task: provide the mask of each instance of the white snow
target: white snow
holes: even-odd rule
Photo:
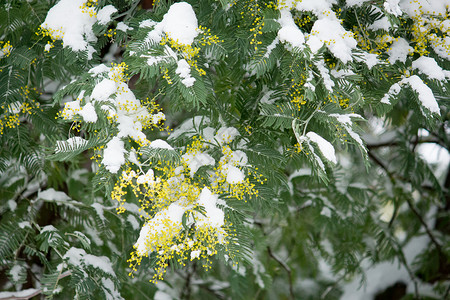
[[[253,252],[253,255],[251,255],[251,260],[253,268],[253,273],[255,277],[255,281],[258,285],[260,288],[264,289],[265,287],[264,281],[262,279],[261,274],[265,274],[265,272],[266,272],[263,264],[258,260],[256,255]]]
[[[100,219],[104,222],[106,221],[106,217],[105,219],[103,211],[103,206],[99,203],[94,203],[90,206],[94,208],[96,212]]]
[[[318,61],[314,61],[314,63],[317,67],[322,78],[324,82],[325,88],[331,92],[332,92],[335,84],[333,80],[331,78],[329,74],[329,70],[325,65],[325,64],[324,60],[316,60]]]
[[[153,140],[150,145],[150,148],[157,148],[164,149],[173,150],[173,147],[168,144],[167,142],[160,139],[155,139],[157,140]]]
[[[120,138],[125,137],[129,137],[135,140],[140,140],[147,144],[148,143],[146,136],[142,131],[142,123],[136,117],[132,115],[130,116],[125,114],[127,107],[127,103],[120,103],[119,110],[118,118],[117,119],[119,132],[116,136]]]
[[[107,290],[103,289],[105,291],[105,295],[107,300],[119,300],[124,299],[120,294],[120,293],[116,288],[113,282],[110,278],[102,278],[101,280],[103,285],[106,289]]]
[[[190,255],[191,259],[192,260],[196,258],[200,258],[199,257],[201,253],[201,250],[196,250],[192,251]]]
[[[328,218],[332,217],[331,216],[331,212],[330,208],[326,207],[328,206],[323,206],[322,211],[321,209],[320,215],[322,215]]]
[[[152,20],[148,19],[143,21],[142,20],[139,24],[139,27],[142,28],[150,28],[158,24],[158,23]]]
[[[245,174],[238,168],[232,165],[228,164],[227,164],[223,166],[223,171],[226,175],[226,181],[230,184],[235,184],[243,182],[245,178]]]
[[[450,162],[450,154],[448,150],[440,145],[435,143],[423,143],[417,146],[417,151],[422,158],[428,163],[436,168],[432,168],[433,172],[437,178],[442,178],[447,171],[447,167]]]
[[[84,225],[84,229],[83,232],[90,236],[90,240],[92,240],[95,244],[99,246],[103,246],[104,245],[104,241],[99,235],[98,231],[94,228],[88,225]]]
[[[7,203],[8,207],[11,211],[15,211],[16,207],[17,209],[17,204],[14,200],[10,199],[12,200],[8,200]]]
[[[173,300],[174,298],[170,295],[167,293],[163,291],[158,290],[158,292],[157,290],[154,296],[154,300]]]
[[[11,275],[13,283],[14,282],[18,282],[20,280],[20,276],[22,272],[26,272],[25,271],[24,267],[18,264],[16,264],[10,269],[9,274]]]
[[[96,256],[89,254],[85,254],[82,259],[86,265],[89,265],[96,268],[101,270],[106,273],[115,277],[115,273],[112,267],[112,265],[108,257],[104,256]]]
[[[147,40],[159,43],[161,39],[164,32],[172,39],[182,44],[188,45],[192,44],[195,38],[198,34],[197,27],[198,29],[198,22],[194,11],[191,5],[185,2],[173,3],[168,11],[164,16],[162,21],[154,26],[154,28],[148,35]]]
[[[48,225],[44,226],[41,230],[40,233],[49,232],[55,232],[58,230],[52,225]]]
[[[386,11],[387,12],[393,15],[397,16],[401,16],[403,12],[402,11],[400,8],[399,4],[400,0],[385,0],[384,5],[383,5]]]
[[[93,107],[92,103],[86,103],[88,104],[84,105],[80,112],[78,112],[79,115],[83,117],[84,121],[87,122],[95,123],[97,121],[98,117],[95,110],[94,105]]]
[[[31,227],[31,225],[29,221],[23,221],[18,223],[19,228],[24,229],[26,227],[32,228]]]
[[[77,136],[70,138],[65,141],[59,141],[55,142],[57,143],[55,150],[55,153],[64,152],[68,145],[71,149],[77,149],[82,147],[89,143],[88,142],[88,141],[78,136]]]
[[[193,177],[194,175],[200,167],[208,165],[212,165],[212,167],[215,163],[215,159],[208,154],[199,151],[195,153],[186,153],[182,155],[182,157],[183,161],[187,164],[189,169],[190,169],[190,176]]]
[[[378,55],[370,53],[364,52],[363,52],[362,56],[362,60],[367,66],[370,69],[374,66],[378,64],[380,64],[380,60],[378,59]],[[358,61],[362,61],[360,60],[358,59]]]
[[[449,71],[445,71],[439,66],[434,58],[423,56],[419,57],[419,58],[412,62],[412,67],[413,69],[417,69],[420,73],[425,75],[432,79],[440,80],[441,81],[446,80],[446,77],[450,77],[450,73]]]
[[[81,260],[83,255],[87,253],[82,249],[71,247],[66,253],[63,258],[67,258],[69,263],[75,266],[77,266],[81,264]]]
[[[389,90],[383,97],[380,102],[386,104],[391,104],[390,99],[392,97],[398,95],[401,90],[400,84],[396,83],[392,85]]]
[[[138,230],[140,226],[139,227],[139,222],[137,220],[133,215],[129,214],[127,217],[127,220],[131,225],[134,230]]]
[[[190,72],[191,70],[189,65],[185,59],[182,59],[177,62],[177,68],[175,72],[182,78],[181,82],[187,87],[192,87],[195,81],[195,78],[191,77]]]
[[[199,227],[207,225],[208,226],[212,226],[218,228],[224,225],[224,213],[221,209],[217,207],[218,197],[217,195],[212,194],[210,190],[205,186],[199,196],[198,203],[199,205],[203,206],[206,212],[206,216],[199,213],[196,217],[196,226]]]
[[[100,101],[106,101],[110,96],[116,92],[117,88],[117,84],[112,80],[105,78],[95,86],[91,94],[91,98]],[[109,71],[109,67],[105,70],[101,67],[99,67],[103,65],[99,65],[97,70],[93,71],[94,75],[96,71],[102,72]]]
[[[385,16],[383,16],[383,17],[375,21],[370,25],[369,24],[368,29],[375,30],[379,30],[381,29],[387,31],[391,28],[391,25],[388,18]]]
[[[92,68],[88,71],[88,73],[92,73],[94,77],[95,76],[98,74],[109,71],[110,68],[108,67],[104,64],[100,64]]]
[[[279,42],[280,41],[278,37],[276,37],[271,44],[267,47],[266,52],[264,55],[265,58],[268,58],[273,50]]]
[[[146,174],[138,176],[137,181],[138,184],[143,184],[145,183],[152,187],[161,180],[158,177],[155,181],[154,173],[153,169],[149,169],[146,173]]]
[[[215,132],[216,132],[214,128],[208,126],[202,129],[202,135],[204,140],[210,143],[214,141]]]
[[[429,40],[440,41],[436,43],[431,43],[431,46],[436,54],[442,58],[449,60],[450,60],[450,52],[448,49],[448,45],[450,45],[450,36],[440,37],[439,37],[435,34],[430,34],[429,36]]]
[[[119,138],[130,138],[142,145],[150,145],[150,142],[142,130],[165,119],[165,115],[161,112],[151,115],[145,106],[137,99],[124,80],[122,66],[114,66],[110,68],[105,68],[103,64],[89,70],[95,77],[99,77],[99,81],[95,86],[91,94],[92,104],[98,101],[107,102],[101,105],[101,112],[106,111],[110,120],[116,123],[119,131],[115,137],[108,143],[106,148],[103,153],[104,157],[102,162],[110,172],[116,173],[125,160],[123,153],[127,152],[124,148],[124,144]],[[156,142],[154,146],[169,147],[162,142]]]
[[[155,123],[155,125],[164,120],[165,120],[165,114],[163,112],[159,112],[156,114],[152,115],[152,121],[154,125]]]
[[[361,149],[365,152],[367,152],[367,150],[361,138],[358,134],[353,131],[351,118],[354,118],[363,119],[360,115],[356,114],[330,114],[330,116],[334,117],[341,123],[344,128],[348,133],[359,145]]]
[[[331,18],[335,19],[336,18],[334,13],[331,8],[332,4],[337,4],[337,0],[303,0],[301,1],[292,1],[292,3],[288,6],[293,6],[293,4],[295,4],[295,8],[300,11],[309,11],[316,15],[319,19],[324,18]]]
[[[224,143],[229,143],[233,141],[235,137],[236,137],[240,135],[237,129],[233,127],[221,127],[217,132],[214,138],[219,144],[220,145],[222,145]]]
[[[141,228],[140,235],[135,245],[134,246],[138,254],[142,256],[148,252],[152,243],[157,243],[157,241],[148,241],[148,237],[151,236],[165,235],[169,234],[171,235],[175,235],[181,230],[182,226],[182,217],[186,209],[186,208],[181,206],[176,203],[172,203],[169,207],[159,212]],[[171,225],[170,232],[168,232],[169,228],[168,229],[167,224]],[[170,220],[170,222],[164,222],[164,220]]]
[[[266,87],[265,90],[266,90],[260,100],[261,103],[266,104],[272,104],[277,99],[273,99],[272,100],[271,95],[274,94],[274,91],[269,90],[268,91]]]
[[[80,101],[78,100],[74,100],[76,101],[66,102],[65,104],[64,111],[63,109],[65,119],[72,119],[74,115],[78,113],[81,110],[80,105]]]
[[[345,30],[337,19],[323,18],[315,21],[310,34],[306,43],[307,43],[314,54],[321,48],[324,43],[329,50],[335,57],[340,59],[342,62],[346,63],[352,60],[352,49],[355,49],[358,44],[351,33]]]
[[[347,5],[350,6],[355,6],[359,7],[363,5],[364,3],[370,1],[368,0],[346,0]]]
[[[335,154],[335,150],[331,143],[330,143],[326,140],[317,134],[313,132],[308,132],[305,136],[315,143],[319,148],[319,149],[324,157],[329,161],[335,164],[337,163],[337,160]]]
[[[422,106],[432,113],[436,113],[436,114],[440,115],[440,111],[439,106],[430,88],[423,82],[421,78],[416,75],[403,79],[401,82],[410,86],[418,95],[419,100]]]
[[[210,120],[209,118],[204,116],[199,115],[192,118],[188,119],[185,121],[171,133],[168,139],[171,140],[175,139],[184,134],[189,137],[194,135],[202,124],[207,124],[211,121]]]
[[[126,151],[124,148],[124,142],[117,137],[113,137],[107,144],[103,154],[102,164],[104,164],[107,170],[112,173],[116,173],[125,162],[124,154]]]
[[[128,160],[136,165],[140,165],[140,163],[137,158],[136,153],[134,149],[131,149],[129,153],[128,154]]]
[[[7,108],[9,112],[13,114],[17,114],[20,113],[21,109],[22,103],[18,101],[16,101],[14,102],[10,104],[9,104]]]
[[[81,8],[84,3],[86,3],[86,0],[61,0],[48,11],[46,18],[41,25],[42,28],[49,30],[54,38],[58,40],[62,40],[64,47],[69,47],[74,51],[88,50],[88,58],[91,59],[94,48],[87,43],[92,42],[96,42],[97,39],[92,29],[92,25],[98,20],[95,14],[94,8],[84,8],[84,12]]]
[[[342,69],[338,71],[336,69],[332,69],[330,73],[336,78],[344,78],[348,76],[354,75],[356,74],[352,71],[347,69]]]
[[[8,292],[0,292],[0,298],[3,299],[29,299],[33,295],[40,291],[40,290],[33,288],[29,288],[31,289],[20,290],[22,291]]]
[[[293,19],[292,15],[289,9],[280,9],[281,16],[278,21],[281,26],[281,28],[278,32],[279,41],[288,43],[295,47],[303,48],[303,45],[305,41],[304,35],[295,23]]]
[[[391,220],[394,213],[395,208],[391,201],[380,207],[379,214],[380,212],[380,217],[378,218],[384,222],[389,223]]]
[[[244,166],[247,164],[248,160],[246,153],[240,150],[236,150],[231,153],[230,163],[234,164],[232,165],[238,164],[236,165]]]
[[[116,27],[116,29],[121,31],[125,32],[131,29],[133,29],[124,23],[123,22],[119,22]]]
[[[391,46],[387,51],[387,53],[389,56],[389,61],[392,65],[393,64],[397,61],[404,63],[406,62],[406,59],[409,53],[412,53],[414,50],[405,39],[401,38],[398,38],[398,40],[394,41]]]
[[[444,16],[446,15],[447,10],[450,5],[450,0],[421,0],[411,1],[404,0],[400,2],[400,8],[410,16],[415,16],[418,14],[426,14],[430,15],[431,14],[436,15],[440,14]]]
[[[49,189],[43,191],[39,191],[38,194],[37,198],[39,199],[43,199],[51,201],[64,201],[71,200],[71,198],[65,193],[61,191],[57,191],[54,189],[53,188],[49,188]]]
[[[111,15],[116,12],[117,12],[117,9],[112,5],[108,5],[104,7],[97,12],[97,20],[99,24],[104,25],[105,25],[111,21]]]
[[[5,55],[9,55],[11,52],[13,48],[10,44],[5,44],[4,43],[3,48],[0,49],[0,59],[4,57]]]
[[[114,277],[116,276],[111,263],[109,259],[105,256],[95,256],[87,253],[82,249],[74,247],[71,247],[66,253],[63,258],[68,260],[68,263],[76,267],[77,266],[83,265],[87,266],[88,265],[98,269]]]

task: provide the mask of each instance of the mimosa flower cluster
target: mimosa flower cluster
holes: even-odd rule
[[[227,252],[227,246],[233,235],[233,225],[228,216],[231,207],[226,203],[231,199],[244,200],[259,193],[250,179],[265,182],[249,164],[246,154],[240,150],[232,150],[231,143],[239,134],[234,127],[222,127],[214,134],[215,130],[209,126],[203,130],[203,136],[192,136],[192,143],[181,152],[181,160],[179,164],[159,162],[155,164],[142,163],[129,165],[122,173],[112,192],[112,198],[120,202],[119,213],[125,211],[124,204],[130,196],[127,192],[131,190],[140,205],[141,214],[145,216],[145,221],[129,261],[133,273],[144,257],[151,256],[156,259],[155,273],[152,282],[162,280],[169,263],[185,266],[186,261],[203,258],[205,270],[210,268],[210,257],[220,252]],[[221,155],[217,158],[217,148],[221,149]],[[234,254],[229,253],[230,258]]]

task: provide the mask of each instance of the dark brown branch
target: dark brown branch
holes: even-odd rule
[[[292,272],[289,266],[281,260],[275,255],[270,247],[271,246],[267,246],[267,251],[270,257],[273,259],[282,266],[282,267],[286,272],[288,276],[289,291],[290,295],[290,299],[295,299],[293,290],[292,277]],[[266,232],[265,232],[263,227],[263,223],[254,220],[254,224],[260,227],[262,232],[264,236],[267,236]]]
[[[435,238],[425,221],[421,215],[417,210],[414,205],[408,197],[406,197],[406,201],[407,201],[409,207],[417,217],[425,229],[427,234],[430,238],[433,243],[436,247],[439,254],[440,258],[445,258],[445,256],[443,254],[441,246]]]
[[[427,234],[430,238],[432,242],[436,247],[437,250],[439,254],[440,259],[445,258],[444,254],[443,254],[441,246],[437,241],[426,223],[421,215],[414,206],[410,199],[406,196],[406,200],[409,207],[413,212],[416,216],[425,229],[425,230]],[[385,171],[389,177],[393,185],[395,185],[396,181],[395,182],[394,174],[388,170],[387,166],[385,166],[383,162],[382,162],[370,151],[368,151],[368,153],[369,157]],[[394,221],[392,219],[390,223]]]
[[[392,140],[376,143],[368,143],[366,144],[367,148],[371,149],[382,148],[380,147],[400,146],[400,142],[394,139]],[[444,147],[444,146],[440,140],[436,137],[424,137],[422,138],[417,138],[414,140],[409,142],[415,147],[419,144],[426,143],[433,143],[438,144]]]

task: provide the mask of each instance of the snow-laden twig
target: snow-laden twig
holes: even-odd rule
[[[30,299],[41,294],[42,293],[42,289],[28,289],[30,290],[30,294],[25,293],[27,290],[12,292],[6,292],[10,294],[9,295],[4,297],[1,297],[0,300],[25,300]],[[71,275],[71,271],[67,271],[58,276],[58,280],[59,280],[66,277]]]

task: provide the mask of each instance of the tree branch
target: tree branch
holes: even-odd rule
[[[287,273],[288,275],[290,299],[295,299],[293,290],[292,279],[292,272],[290,268],[290,267],[277,257],[275,255],[272,251],[270,247],[271,246],[267,246],[267,251],[270,257],[280,264]]]
[[[409,207],[413,212],[419,220],[420,222],[423,226],[424,227],[427,234],[435,245],[438,251],[440,258],[445,258],[445,256],[443,254],[441,246],[435,238],[425,221],[421,215],[417,210],[411,201],[412,200],[407,197],[406,196],[406,200]]]
[[[1,297],[0,300],[27,300],[39,295],[42,293],[42,289],[27,289],[29,290],[25,290],[13,292],[9,292],[10,294],[9,296]],[[71,271],[67,271],[58,276],[58,280],[71,275]],[[26,294],[26,291],[30,291],[30,294]],[[26,295],[21,295],[24,294]]]
[[[368,143],[366,144],[367,148],[372,149],[374,149],[384,147],[395,146],[399,146],[400,142],[394,139],[393,140],[385,141],[377,143]],[[419,144],[426,143],[433,143],[438,144],[444,147],[444,145],[442,145],[442,143],[438,138],[433,136],[429,136],[429,137],[418,138],[412,141],[409,142],[414,145],[414,147]]]
[[[412,200],[407,197],[406,196],[406,200],[409,207],[413,212],[419,220],[423,227],[424,227],[427,234],[430,238],[432,242],[436,247],[439,254],[440,259],[445,258],[445,255],[443,254],[441,246],[436,239],[421,215],[417,210],[411,201]],[[371,151],[368,151],[368,153],[369,157],[385,171],[389,177],[393,185],[395,185],[396,181],[394,177],[394,174],[388,170],[387,166],[385,166],[383,162],[376,157]],[[391,220],[390,224],[394,221],[392,220]]]

